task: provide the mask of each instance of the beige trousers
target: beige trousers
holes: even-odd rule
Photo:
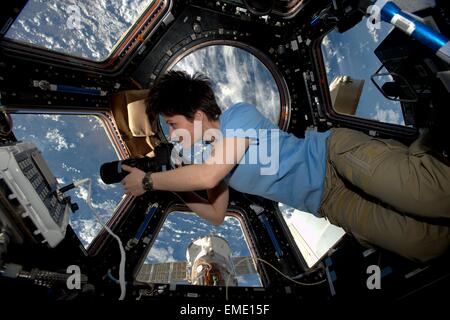
[[[374,138],[360,132],[348,129],[333,129],[332,134],[328,140],[328,152],[325,187],[320,209],[320,214],[327,217],[331,223],[339,226],[356,237],[362,244],[386,249],[416,261],[425,262],[441,255],[448,250],[450,243],[450,168],[427,153],[419,140],[412,144],[409,148],[395,140]]]

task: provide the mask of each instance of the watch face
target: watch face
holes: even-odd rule
[[[148,174],[147,173],[144,177],[142,183],[143,181],[143,186],[144,190],[149,191],[153,190],[152,189],[152,184],[150,180],[150,175]]]

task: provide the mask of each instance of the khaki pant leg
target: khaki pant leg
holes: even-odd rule
[[[364,245],[379,247],[390,251],[415,261],[426,262],[445,253],[450,246],[450,227],[419,221],[411,217],[395,211],[384,205],[367,200],[347,187],[338,175],[334,167],[328,161],[324,195],[321,204],[320,213],[328,218],[331,223],[341,227],[347,232],[351,234]]]
[[[388,139],[377,139],[360,132],[348,129],[335,129],[329,139],[329,158],[339,175],[364,192],[378,199],[399,211],[420,217],[433,218],[450,218],[450,168],[427,153],[418,149],[416,144],[410,148],[394,140]]]

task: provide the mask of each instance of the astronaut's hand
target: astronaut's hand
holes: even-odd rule
[[[142,184],[142,181],[145,175],[145,172],[137,168],[128,166],[129,165],[122,165],[122,169],[127,172],[129,172],[129,173],[121,182],[124,188],[126,194],[132,195],[135,196],[139,196],[145,193],[145,191]]]

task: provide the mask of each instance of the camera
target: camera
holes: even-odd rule
[[[164,171],[172,169],[171,154],[174,145],[169,143],[164,143],[157,146],[154,151],[155,156],[151,158],[149,157],[131,158],[123,160],[104,163],[100,168],[100,177],[105,184],[111,184],[120,182],[130,172],[127,172],[122,169],[122,165],[126,165],[137,168],[145,172],[155,172]]]

